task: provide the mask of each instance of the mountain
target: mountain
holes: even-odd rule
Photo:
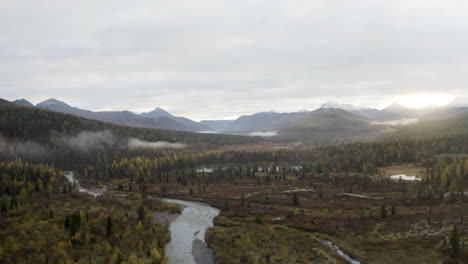
[[[434,106],[430,106],[422,108],[411,108],[395,103],[390,104],[385,108],[381,110],[366,107],[362,107],[351,104],[342,104],[330,101],[322,105],[320,109],[331,109],[333,108],[340,109],[365,117],[374,121],[382,121],[380,122],[414,119],[428,120],[448,118],[464,112],[468,112],[468,107],[455,106],[451,105],[443,107]]]
[[[159,113],[165,112],[167,114],[162,114],[159,116],[154,115],[150,117],[141,116],[137,114],[127,111],[107,111],[95,112],[74,107],[71,106],[62,101],[52,98],[40,103],[36,105],[37,107],[54,111],[73,115],[90,119],[113,123],[114,124],[139,127],[165,129],[187,131],[198,131],[198,128],[192,124],[185,125],[191,123],[180,118],[176,120],[173,116],[163,110],[158,110]]]
[[[141,115],[141,116],[153,118],[164,117],[171,118],[171,119],[176,117],[174,116],[168,112],[161,108],[157,107],[157,108],[150,112],[146,113],[139,114]]]
[[[221,132],[226,131],[226,129],[236,120],[204,120],[200,121],[200,124],[207,126],[212,130],[214,131]]]
[[[444,107],[430,112],[421,116],[419,120],[437,120],[449,118],[454,117],[460,115],[464,113],[468,113],[468,106],[453,106],[449,107]]]
[[[183,125],[186,129],[186,130],[193,131],[204,131],[213,130],[212,128],[208,126],[194,121],[184,117],[178,117],[173,115],[161,108],[157,107],[156,109],[150,112],[140,114],[140,116],[157,120],[161,120],[159,119],[164,118],[170,119]]]
[[[46,145],[56,141],[56,136],[74,136],[79,134],[83,131],[104,131],[109,130],[113,132],[115,136],[125,138],[133,137],[149,141],[159,141],[180,142],[185,143],[191,146],[203,146],[218,147],[225,144],[229,145],[236,144],[246,144],[258,142],[262,138],[254,137],[214,134],[212,135],[183,131],[178,131],[163,129],[154,129],[126,126],[118,125],[100,121],[85,118],[46,109],[38,108],[32,109],[32,108],[14,104],[0,98],[0,124],[2,136],[16,140],[25,141],[34,141]],[[134,114],[127,111],[123,111],[131,118]],[[99,112],[105,114],[113,112]]]
[[[340,141],[359,140],[367,140],[375,138],[388,128],[385,126],[372,124],[371,120],[353,113],[341,109],[333,108],[321,108],[311,112],[302,118],[297,120],[287,127],[280,130],[279,133],[281,137],[291,138],[305,140],[309,140],[318,143],[328,143]]]
[[[375,121],[394,121],[408,119],[418,119],[422,116],[434,111],[438,111],[439,107],[431,106],[423,108],[409,108],[396,103],[393,103],[381,110],[375,109],[368,109],[357,111],[351,111],[354,113],[368,118]]]
[[[248,115],[244,115],[240,117],[235,120],[206,120],[202,121],[203,124],[208,125],[214,129],[218,132],[228,133],[233,134],[248,134],[254,132],[259,132],[276,131],[284,127],[288,126],[293,122],[307,115],[307,112],[278,113],[276,112],[261,112],[256,114]]]
[[[313,112],[307,111],[301,112],[282,113],[272,112],[262,112],[250,115],[245,115],[233,120],[203,120],[200,123],[210,127],[214,130],[218,132],[237,134],[248,134],[253,132],[284,131],[291,126],[297,121],[305,117]],[[318,109],[314,112],[323,113],[328,112],[324,110],[335,111],[332,109],[340,109],[358,116],[366,118],[367,122],[374,121],[382,122],[415,119],[433,110],[433,108],[421,109],[412,109],[396,104],[390,104],[387,108],[380,110],[372,108],[358,106],[351,104],[343,104],[330,101],[325,103]]]
[[[342,109],[351,112],[356,112],[365,110],[369,110],[372,108],[358,106],[351,104],[342,104],[331,101],[328,101],[319,108],[324,109],[328,109],[333,108]]]
[[[19,99],[12,102],[13,103],[19,105],[30,107],[34,107],[34,105],[25,99]]]
[[[465,111],[460,114],[447,118],[443,119],[439,119],[423,120],[419,122],[405,126],[401,126],[387,136],[391,137],[402,138],[428,138],[448,136],[467,134],[468,130],[468,112]],[[452,114],[455,112],[452,112],[453,108],[449,108],[449,113]]]
[[[12,103],[8,101],[1,98],[0,99],[0,105],[8,105]]]
[[[36,107],[44,109],[46,109],[58,112],[64,113],[81,116],[88,115],[92,115],[92,112],[87,110],[83,110],[75,107],[70,106],[64,102],[53,98],[50,99],[46,100],[37,104]]]

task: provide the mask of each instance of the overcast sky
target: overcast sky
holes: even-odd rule
[[[406,0],[280,1],[246,1],[196,0],[192,1],[50,0],[0,0],[0,97],[10,100],[24,98],[36,103],[53,96],[77,107],[94,110],[118,110],[149,111],[159,106],[174,114],[196,119],[216,119],[263,111],[293,111],[316,108],[327,100],[377,107],[382,107],[401,96],[420,93],[450,94],[459,102],[468,102],[468,0],[417,1]]]

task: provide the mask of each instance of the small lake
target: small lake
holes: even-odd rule
[[[416,177],[417,176],[408,176],[404,174],[397,174],[399,175],[394,175],[390,176],[390,179],[395,180],[412,181],[421,181],[421,179]]]
[[[170,264],[209,264],[213,263],[213,253],[211,249],[207,247],[204,237],[206,229],[213,226],[213,219],[219,214],[219,210],[209,205],[203,203],[179,200],[175,199],[162,199],[166,202],[177,204],[183,207],[181,214],[177,214],[170,224],[171,240],[165,247],[165,254],[168,256]]]

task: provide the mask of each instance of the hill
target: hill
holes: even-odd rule
[[[388,137],[403,138],[425,138],[440,137],[457,135],[462,134],[468,134],[468,113],[463,113],[456,116],[444,119],[432,120],[425,120],[412,124],[406,126],[402,126],[393,132],[386,136]]]
[[[247,133],[261,131],[274,131],[279,130],[290,125],[295,121],[298,120],[307,115],[307,112],[282,113],[270,112],[262,112],[257,114],[242,116],[240,117],[229,125],[226,129],[226,131],[231,132],[243,132]]]
[[[142,146],[146,144],[151,148],[156,150],[161,144],[171,146],[186,146],[188,151],[193,150],[204,150],[221,147],[225,145],[248,144],[259,142],[260,138],[254,137],[214,134],[207,134],[159,129],[139,128],[112,124],[39,108],[24,107],[0,100],[0,116],[0,156],[17,155],[48,162],[77,163],[81,161],[88,161],[101,158],[112,159],[116,156],[124,156],[133,151],[130,147],[130,141],[136,138],[136,146]],[[158,145],[151,144],[151,142],[163,142]],[[180,145],[170,145],[176,143]]]
[[[369,140],[375,138],[381,133],[386,130],[386,126],[372,124],[370,120],[364,117],[339,109],[335,109],[331,108],[327,109],[322,108],[315,111],[311,112],[304,117],[294,122],[287,128],[280,130],[280,136],[282,137],[299,139],[312,141],[318,143],[326,143],[355,140]]]
[[[19,105],[31,107],[34,107],[34,105],[25,99],[19,99],[12,102],[13,103]]]
[[[141,117],[149,118],[155,120],[161,120],[168,119],[173,121],[176,123],[183,125],[184,129],[182,130],[195,131],[203,131],[212,130],[212,128],[208,126],[194,121],[184,117],[180,117],[176,116],[173,115],[161,108],[157,107],[156,109],[150,112],[140,114]]]

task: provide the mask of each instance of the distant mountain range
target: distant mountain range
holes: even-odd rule
[[[328,102],[324,104],[317,110],[286,113],[268,112],[262,112],[249,115],[244,115],[232,120],[205,120],[197,122],[184,117],[175,116],[159,107],[150,112],[138,114],[127,111],[90,111],[71,106],[64,102],[54,99],[49,99],[37,104],[36,106],[24,99],[12,101],[16,104],[29,107],[36,107],[69,114],[95,120],[103,121],[115,124],[139,127],[198,132],[207,132],[246,135],[257,135],[262,133],[266,135],[277,135],[281,137],[322,141],[322,139],[339,138],[356,139],[373,137],[393,126],[401,120],[429,120],[450,118],[468,111],[468,107],[456,107],[452,106],[442,107],[429,107],[421,109],[413,109],[396,104],[392,104],[382,110],[348,104],[342,104],[334,102]]]
[[[341,104],[334,102],[327,102],[318,109],[314,111],[307,111],[286,113],[268,112],[263,112],[250,115],[245,115],[233,120],[203,120],[200,123],[210,127],[218,132],[239,134],[243,134],[258,131],[286,131],[288,127],[293,125],[300,120],[312,114],[316,114],[322,112],[327,109],[340,109],[353,114],[366,118],[371,122],[382,124],[388,123],[390,125],[399,123],[396,121],[409,120],[429,120],[449,118],[468,111],[468,107],[456,107],[452,106],[442,107],[430,107],[419,109],[408,108],[398,104],[392,104],[381,110],[372,108],[357,106],[350,104]]]
[[[181,117],[177,117],[172,115],[160,108],[157,108],[153,111],[148,113],[136,114],[129,111],[99,111],[97,112],[86,110],[71,106],[64,102],[53,98],[39,103],[35,107],[69,114],[90,119],[122,125],[138,127],[153,128],[186,131],[192,131],[209,130],[210,128],[189,119]],[[34,107],[34,105],[25,99],[12,101],[13,103],[24,106]]]

